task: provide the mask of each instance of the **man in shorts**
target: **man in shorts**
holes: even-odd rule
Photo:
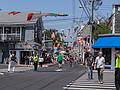
[[[62,67],[62,62],[63,58],[60,52],[57,58],[57,60],[59,67],[60,70]]]

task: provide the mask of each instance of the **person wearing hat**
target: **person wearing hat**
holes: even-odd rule
[[[103,83],[103,73],[105,66],[105,59],[102,55],[102,52],[99,52],[98,55],[95,60],[95,68],[97,69],[98,75],[98,83],[104,84]]]

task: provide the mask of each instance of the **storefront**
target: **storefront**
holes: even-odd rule
[[[35,49],[39,49],[40,45],[41,46],[39,43],[33,42],[26,42],[28,43],[24,42],[26,43],[22,42],[24,43],[17,43],[14,50],[9,50],[9,52],[14,51],[15,51],[18,62],[18,64],[25,64],[25,59],[26,55],[29,60],[30,59],[31,55],[32,57],[35,51]],[[30,61],[28,60],[29,62],[26,63],[29,64],[30,64]]]
[[[103,53],[103,55],[105,58],[105,63],[106,67],[111,68],[109,69],[114,70],[115,58],[115,52],[120,49],[120,34],[103,34],[105,35],[100,35],[98,40],[94,43],[93,48],[96,49],[101,49]]]

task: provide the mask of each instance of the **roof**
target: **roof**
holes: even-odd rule
[[[107,35],[101,35],[97,41],[96,41],[92,47],[95,48],[120,48],[120,35],[118,34],[114,35],[116,34],[112,35],[111,33],[111,35],[109,34]]]
[[[112,5],[114,6],[120,6],[120,3],[116,3],[114,4]]]
[[[0,12],[0,25],[4,25],[5,23],[5,25],[16,24],[31,24],[36,22],[36,20],[32,21],[27,21],[27,16],[29,12],[21,12],[14,15],[13,14],[9,14],[9,12]]]

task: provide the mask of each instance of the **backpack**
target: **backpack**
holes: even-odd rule
[[[16,63],[16,58],[17,57],[13,56],[11,57],[11,61],[15,61]]]

